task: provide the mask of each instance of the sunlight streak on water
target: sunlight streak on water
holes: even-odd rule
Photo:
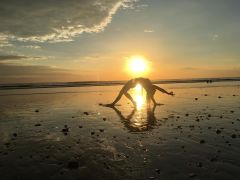
[[[137,84],[133,91],[133,98],[136,103],[136,106],[137,110],[141,110],[144,106],[146,103],[146,93],[145,95],[144,90],[140,84]]]

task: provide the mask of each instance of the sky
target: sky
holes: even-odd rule
[[[0,83],[52,82],[126,80],[136,76],[126,68],[132,56],[142,56],[148,64],[148,72],[142,75],[154,80],[162,79],[200,78],[221,77],[240,77],[240,0],[234,0],[43,0],[39,1],[25,0],[0,0]]]

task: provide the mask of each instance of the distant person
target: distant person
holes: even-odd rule
[[[136,79],[132,79],[127,82],[120,91],[118,96],[116,98],[111,104],[107,104],[106,106],[114,106],[121,98],[124,95],[132,102],[134,106],[136,106],[136,102],[134,102],[134,101],[130,94],[128,93],[129,89],[133,88],[138,84],[140,84],[145,90],[147,94],[147,99],[148,101],[151,100],[153,101],[154,105],[161,105],[157,103],[156,102],[154,98],[155,91],[158,90],[163,93],[165,93],[169,95],[174,95],[173,92],[168,92],[165,90],[157,86],[152,84],[152,83],[149,79],[143,78],[134,78]]]

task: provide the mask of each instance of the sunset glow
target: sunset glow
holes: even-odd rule
[[[144,58],[146,57],[140,56],[133,56],[129,58],[128,65],[128,69],[129,71],[132,75],[138,77],[136,76],[141,76],[147,73],[148,71],[148,63],[146,59]]]

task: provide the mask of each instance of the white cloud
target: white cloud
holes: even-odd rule
[[[41,46],[37,45],[25,45],[21,47],[27,48],[34,49],[41,49]]]
[[[25,0],[18,0],[12,1],[2,0],[0,3],[0,10],[1,14],[0,19],[1,24],[0,29],[1,36],[0,37],[0,46],[3,46],[11,40],[41,42],[49,42],[72,41],[73,38],[83,33],[95,33],[103,31],[106,26],[111,22],[113,16],[120,7],[126,8],[131,7],[131,3],[137,0],[43,0],[39,1]]]
[[[218,34],[214,34],[212,37],[213,42],[214,41],[218,39],[219,39],[219,35]]]
[[[2,33],[0,33],[0,48],[3,47],[8,47],[13,45],[9,42],[8,37],[8,36]]]
[[[143,31],[146,33],[153,33],[155,31],[153,30],[147,30],[149,29]]]

